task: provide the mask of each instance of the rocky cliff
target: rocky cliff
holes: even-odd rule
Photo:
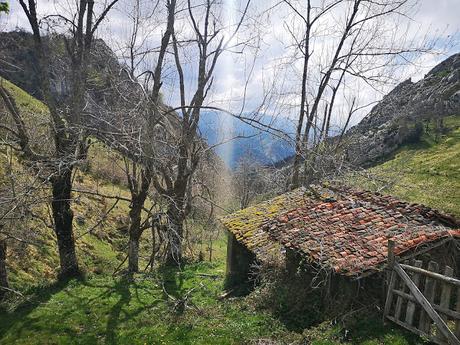
[[[381,100],[360,123],[349,130],[345,137],[347,158],[351,163],[361,166],[369,166],[394,153],[402,144],[418,140],[424,129],[424,124],[433,120],[442,132],[442,118],[451,115],[460,115],[460,52],[450,57],[435,67],[421,80],[415,83],[410,80],[406,80],[400,84]]]

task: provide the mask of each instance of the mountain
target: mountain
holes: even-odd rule
[[[382,99],[359,124],[351,128],[346,134],[344,139],[348,161],[358,166],[369,166],[381,161],[398,150],[402,145],[419,141],[428,122],[435,122],[438,133],[443,133],[443,119],[448,116],[460,114],[460,53],[453,55],[435,67],[421,80],[415,83],[410,80],[406,80],[400,84]]]
[[[237,165],[240,158],[246,155],[250,155],[259,163],[263,165],[271,165],[292,155],[294,151],[292,144],[289,139],[282,138],[276,134],[276,131],[272,133],[255,127],[234,117],[224,113],[207,111],[201,113],[199,127],[202,137],[205,138],[209,146],[215,146],[215,151],[219,156],[230,168],[234,169]],[[276,118],[265,116],[260,116],[260,122],[267,126],[277,129],[286,133],[292,137],[295,130],[294,124],[288,120],[283,118]]]
[[[432,124],[427,127],[418,142],[402,145],[389,159],[366,170],[366,175],[361,172],[347,176],[347,183],[365,189],[379,191],[397,196],[402,199],[411,202],[424,204],[460,218],[460,115],[444,117],[445,133],[437,137]],[[367,175],[371,178],[362,177]]]

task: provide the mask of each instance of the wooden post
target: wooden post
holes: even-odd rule
[[[414,313],[416,308],[416,304],[412,301],[408,301],[407,309],[406,313],[405,322],[410,325],[412,325],[414,316]],[[412,277],[412,281],[413,279],[415,285],[420,286],[420,279],[421,277],[419,273],[413,273]],[[422,262],[421,260],[417,260],[414,262],[414,266],[417,267],[421,268],[422,266]]]
[[[459,339],[460,337],[460,319],[457,319],[455,322],[455,334]],[[457,290],[456,307],[456,311],[459,312],[460,312],[460,287],[458,287]]]
[[[383,318],[384,324],[386,321],[386,316],[388,316],[390,312],[394,294],[393,293],[393,289],[395,288],[397,281],[397,275],[394,271],[393,268],[395,260],[394,252],[395,244],[394,240],[388,240],[387,267],[387,290],[384,309]]]
[[[395,241],[391,240],[388,240],[388,251],[387,255],[388,259],[388,267],[392,269],[393,269],[394,264],[395,260],[395,256],[394,252],[395,246]]]
[[[423,295],[425,296],[428,302],[432,303],[434,299],[435,294],[434,296],[436,281],[428,276],[426,276],[424,291]],[[428,334],[431,334],[431,327],[432,321],[430,317],[426,312],[422,310],[419,322],[419,329]],[[435,261],[430,261],[428,266],[428,270],[434,272],[438,272],[438,265]]]

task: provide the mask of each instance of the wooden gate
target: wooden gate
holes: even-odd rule
[[[453,269],[447,265],[443,270],[443,274],[439,274],[439,265],[433,261],[429,262],[427,269],[422,267],[422,261],[416,259],[410,264],[397,262],[393,254],[394,243],[389,243],[389,251],[388,262],[390,275],[384,312],[384,317],[416,334],[426,337],[431,341],[440,345],[449,344],[460,345],[460,280],[453,278]]]

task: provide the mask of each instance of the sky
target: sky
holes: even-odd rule
[[[233,37],[230,46],[249,41],[243,50],[238,46],[223,54],[216,70],[212,91],[207,101],[209,105],[218,106],[234,112],[250,113],[255,112],[294,121],[297,117],[300,98],[301,57],[295,53],[293,34],[298,36],[302,29],[301,21],[285,6],[277,4],[277,0],[252,0],[245,23],[237,36]],[[422,78],[431,68],[451,54],[460,52],[460,0],[422,0],[409,10],[410,20],[405,17],[388,19],[380,23],[382,34],[396,33],[398,42],[413,43],[425,39],[432,42],[432,47],[436,54],[428,53],[414,56],[411,64],[403,63],[384,72],[391,75],[391,81],[370,86],[361,81],[350,78],[347,89],[343,89],[337,97],[333,121],[337,130],[342,126],[351,102],[354,98],[363,108],[352,116],[351,124],[356,124],[368,113],[372,106],[398,83],[409,78],[416,81]],[[121,0],[98,31],[98,35],[123,59],[126,43],[130,36],[131,21],[130,16],[133,12],[134,0]],[[340,25],[343,15],[339,8],[319,24],[314,49],[314,65],[310,74],[312,95],[315,89],[315,82],[319,77],[319,71],[334,45],[334,28]],[[224,27],[223,38],[229,38],[245,4],[244,0],[222,0],[222,10],[217,19]],[[165,12],[161,5],[155,9],[159,13],[142,27],[140,38],[144,47],[153,48],[157,46],[163,28],[161,18]],[[0,16],[0,29],[7,30],[18,28],[28,29],[27,20],[16,0],[10,0],[10,14]],[[171,63],[165,69],[165,80],[163,91],[165,101],[173,106],[178,105],[177,78]],[[73,0],[38,0],[38,10],[41,15],[52,13],[66,14],[76,1]],[[190,48],[182,55],[185,66],[187,90],[192,93],[195,85],[196,63],[192,55],[197,52]],[[147,15],[154,10],[151,6],[155,1],[140,0],[140,13]],[[185,17],[181,21],[179,30],[183,37],[189,37],[188,26],[191,22]],[[140,70],[148,68],[153,59],[138,63]]]

